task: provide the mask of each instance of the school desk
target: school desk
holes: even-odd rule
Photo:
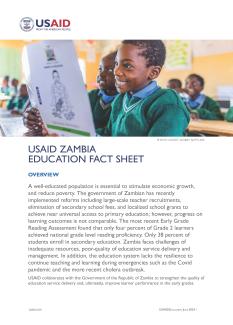
[[[22,116],[15,116],[17,117],[12,116],[10,112],[6,111],[1,111],[0,114],[0,136],[23,136],[23,135],[27,130],[23,123],[23,121]]]
[[[189,132],[195,132],[219,136],[233,136],[233,122],[220,121],[210,120],[191,120],[188,127]]]

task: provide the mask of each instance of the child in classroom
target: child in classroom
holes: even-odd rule
[[[19,91],[19,95],[17,96],[13,96],[9,102],[8,101],[7,108],[9,110],[11,110],[11,113],[17,115],[22,115],[26,107],[29,102],[29,98],[27,90],[26,84],[21,84]]]
[[[91,90],[88,94],[92,111],[94,123],[96,128],[103,128],[107,125],[111,111],[111,104],[114,99],[118,94],[115,85],[114,71],[116,52],[113,52],[103,57],[100,61],[99,68],[97,76],[98,89]],[[43,122],[38,109],[34,108],[29,108],[25,111],[24,118],[24,125],[30,130],[24,135],[31,136],[44,136],[48,134],[48,132]]]
[[[111,104],[115,98],[118,94],[117,90],[115,86],[114,69],[115,63],[115,59],[117,52],[112,52],[101,59],[99,66],[97,78],[98,88],[93,90],[88,93],[92,110],[94,122],[96,128],[103,128],[107,125],[111,111]]]
[[[0,92],[5,94],[7,96],[11,95],[10,94],[10,90],[9,81],[10,77],[8,75],[4,77],[2,81],[2,85],[0,91]]]
[[[184,91],[182,87],[182,83],[180,79],[173,78],[173,79],[168,80],[167,84],[167,88],[173,89],[174,90],[180,95],[181,99],[185,100],[184,99],[188,96]]]
[[[189,114],[183,102],[178,94],[173,90],[160,88],[155,80],[159,75],[165,61],[166,51],[164,43],[160,40],[124,40],[118,50],[116,58],[115,70],[114,71],[117,89],[120,94],[116,97],[112,104],[112,110],[107,127],[102,129],[98,129],[96,132],[103,136],[183,136],[188,125],[189,121]]]
[[[14,77],[11,81],[10,94],[11,97],[17,96],[18,92],[18,88],[19,80],[15,78]]]
[[[223,118],[221,113],[219,104],[211,98],[202,93],[205,83],[204,78],[197,74],[190,74],[185,81],[185,92],[189,95],[185,100],[186,107],[187,107],[191,114],[191,119],[199,119],[197,118],[208,120],[222,120]]]

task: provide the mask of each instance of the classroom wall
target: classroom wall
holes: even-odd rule
[[[16,48],[21,49],[26,43],[25,41],[21,40],[0,40],[0,48],[6,48],[4,47],[11,48]]]
[[[21,79],[22,74],[21,63],[21,51],[25,43],[26,42],[20,41],[14,41],[0,40],[0,77],[5,77],[3,76],[8,75],[13,78]]]
[[[98,70],[100,58],[101,57],[100,53],[96,53],[96,57],[94,62],[88,62],[87,58],[87,54],[88,55],[86,51],[81,51],[77,48],[76,47],[76,51],[77,53],[79,58],[84,59],[86,64],[86,82],[87,90],[90,90],[97,87],[96,80],[96,78]]]
[[[177,78],[183,81],[184,83],[185,77],[191,73],[195,73],[199,74],[204,77],[205,81],[205,88],[204,90],[206,94],[212,97],[217,97],[217,86],[229,85],[233,85],[233,52],[230,53],[227,53],[215,55],[202,56],[198,57],[193,57],[191,70],[169,71],[163,69],[158,80],[160,85],[163,87],[166,87],[167,81],[172,78]]]

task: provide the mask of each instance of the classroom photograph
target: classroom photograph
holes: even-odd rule
[[[12,137],[77,136],[160,137],[200,137],[233,136],[233,40],[76,40],[72,41],[54,40],[0,40],[0,136]]]

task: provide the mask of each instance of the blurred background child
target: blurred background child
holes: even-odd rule
[[[197,119],[198,118],[208,120],[222,120],[223,118],[221,113],[219,104],[211,98],[202,93],[205,83],[204,78],[197,74],[190,74],[185,81],[185,91],[188,95],[185,101],[186,106],[190,112],[193,119]]]
[[[9,76],[5,76],[2,81],[1,92],[7,96],[10,95],[10,91],[9,80]]]
[[[9,102],[8,101],[7,108],[9,110],[11,110],[12,114],[21,115],[22,115],[25,109],[29,102],[29,98],[27,89],[26,84],[21,84],[20,88],[19,89],[19,93],[17,96],[13,96]]]
[[[183,88],[182,87],[182,83],[180,79],[174,79],[176,78],[168,80],[167,87],[168,88],[175,90],[180,96],[183,100],[189,96],[185,93]]]

